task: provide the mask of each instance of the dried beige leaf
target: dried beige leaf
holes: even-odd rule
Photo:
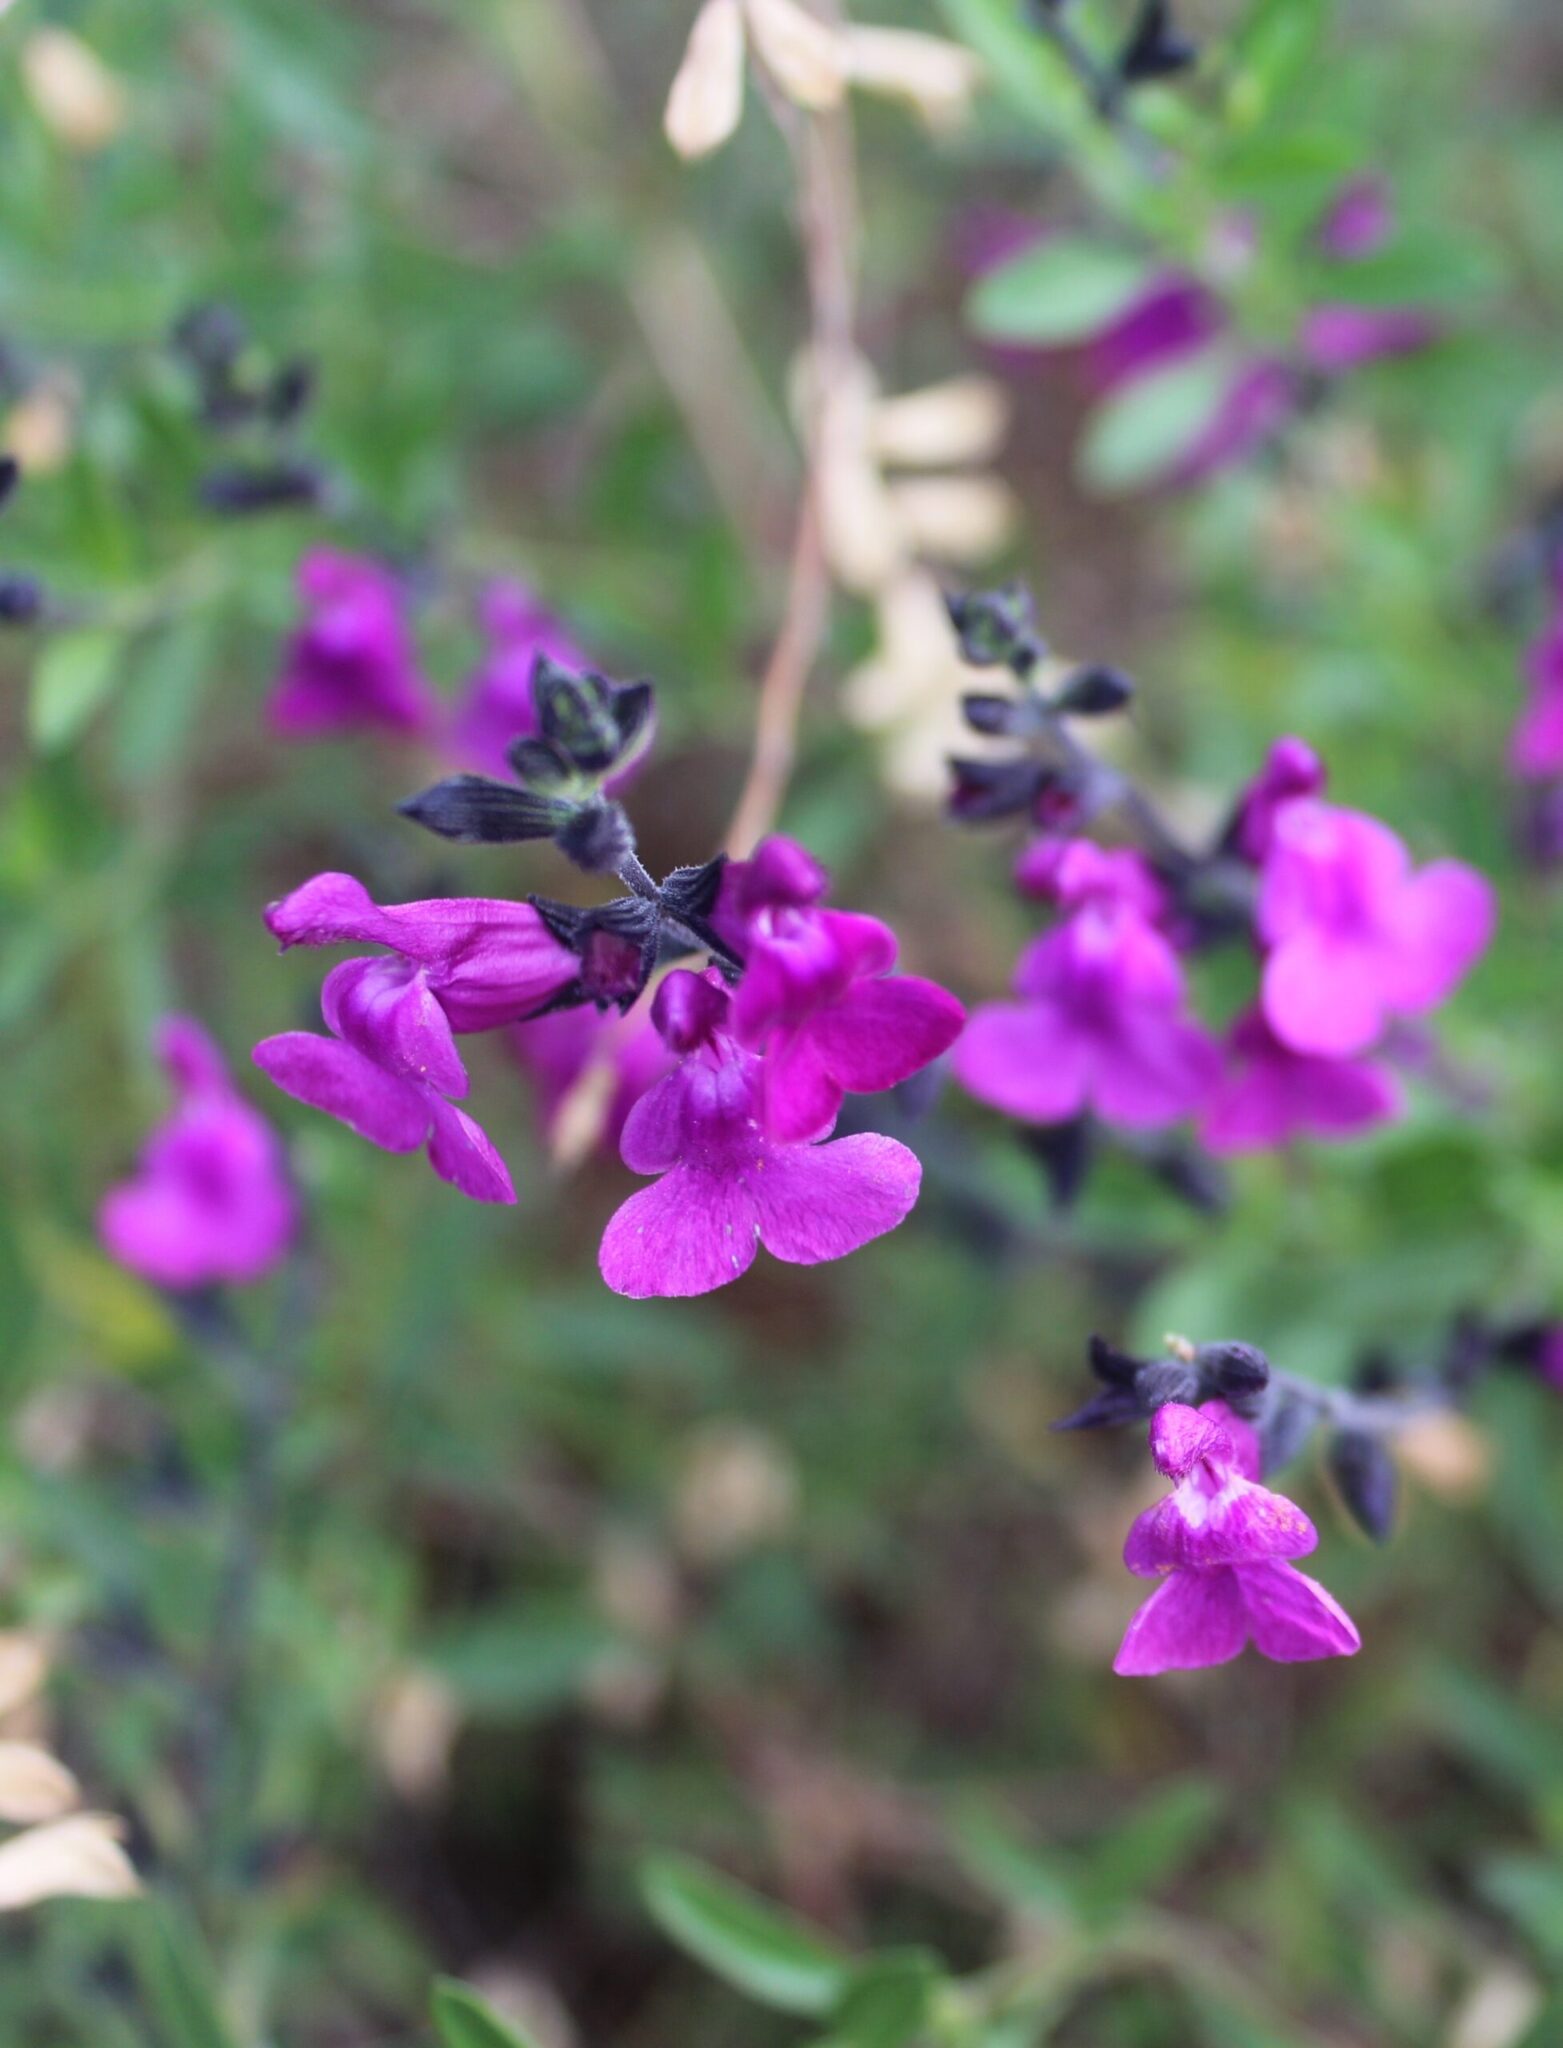
[[[0,1718],[7,1717],[26,1702],[41,1688],[48,1671],[48,1655],[42,1639],[36,1635],[20,1630],[0,1632]]]
[[[1395,1453],[1403,1469],[1428,1492],[1454,1503],[1467,1503],[1481,1497],[1490,1485],[1496,1460],[1492,1442],[1471,1418],[1446,1410],[1415,1418],[1395,1435]]]
[[[1008,396],[994,380],[978,376],[964,376],[881,402],[872,419],[872,445],[880,461],[893,465],[922,468],[988,461],[998,452],[1007,434],[1012,410]]]
[[[1476,1981],[1453,2016],[1445,2048],[1516,2048],[1528,2036],[1545,2002],[1544,1990],[1530,1974],[1511,1962],[1499,1961],[1492,1963]]]
[[[797,1501],[797,1473],[778,1445],[765,1433],[745,1424],[715,1423],[699,1432],[692,1444],[679,1481],[673,1512],[684,1553],[706,1564],[725,1560],[785,1533],[792,1523]]]
[[[53,1820],[70,1811],[79,1801],[79,1789],[73,1774],[49,1752],[36,1744],[18,1741],[0,1741],[0,1819],[15,1823],[32,1823]]]
[[[896,518],[914,549],[937,559],[963,563],[983,560],[1001,550],[1014,531],[1019,511],[1012,492],[998,479],[985,476],[939,476],[899,480],[889,487]]]
[[[64,28],[50,26],[37,29],[24,42],[21,53],[22,77],[40,119],[69,148],[83,154],[95,153],[114,139],[125,123],[128,101],[124,85],[80,38]]]
[[[908,717],[929,700],[949,697],[963,679],[954,635],[936,582],[924,571],[914,568],[895,578],[881,593],[876,606],[878,637],[875,652],[848,676],[843,691],[843,704],[852,722],[869,730],[888,726]]]
[[[779,89],[797,104],[815,112],[838,106],[846,90],[846,61],[842,33],[828,26],[795,0],[746,0],[748,25],[758,54]]]
[[[7,414],[0,438],[26,474],[36,476],[58,471],[69,460],[74,444],[79,388],[69,373],[52,372],[40,379]]]
[[[877,387],[867,365],[859,361],[837,369],[829,378],[817,377],[814,366],[806,366],[802,383],[816,393],[820,409],[816,437],[816,483],[823,547],[833,574],[846,589],[872,594],[890,580],[905,561],[906,544],[891,496],[871,451],[872,426],[878,403]]]
[[[409,1667],[396,1674],[377,1702],[371,1720],[371,1739],[388,1780],[400,1796],[412,1804],[427,1803],[443,1791],[448,1779],[451,1754],[463,1721],[460,1704],[451,1688],[437,1674]]]
[[[741,0],[705,0],[692,29],[681,65],[669,93],[663,127],[671,145],[685,160],[701,157],[720,147],[736,130],[742,111],[745,36]]]
[[[83,1814],[29,1830],[0,1845],[0,1911],[17,1910],[51,1897],[129,1898],[142,1889],[136,1873],[120,1843],[122,1824],[107,1814]]]
[[[965,119],[983,74],[980,61],[972,52],[946,39],[917,31],[890,28],[853,26],[842,33],[847,78],[855,87],[906,101],[933,130],[947,130]]]

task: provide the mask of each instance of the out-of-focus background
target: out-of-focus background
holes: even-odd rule
[[[1244,1337],[1294,1369],[1343,1380],[1369,1355],[1427,1356],[1460,1311],[1563,1308],[1557,891],[1525,854],[1505,753],[1543,586],[1504,571],[1563,476],[1563,18],[1542,0],[1342,0],[1286,68],[1248,154],[1213,152],[1208,192],[1255,227],[1261,257],[1244,319],[1289,318],[1297,237],[1343,177],[1385,178],[1409,246],[1407,291],[1441,290],[1437,343],[1338,380],[1275,444],[1187,491],[1125,489],[1079,456],[1088,393],[1069,353],[993,348],[962,311],[992,238],[1111,223],[1111,191],[1008,77],[945,135],[868,96],[853,107],[863,242],[859,344],[890,393],[973,372],[1001,379],[1015,412],[997,462],[1019,518],[983,571],[1029,576],[1051,641],[1139,678],[1127,752],[1180,817],[1211,824],[1277,733],[1300,732],[1330,760],[1334,793],[1498,880],[1500,937],[1440,1026],[1442,1070],[1402,1124],[1363,1142],[1234,1164],[1227,1211],[1211,1216],[1117,1157],[1066,1215],[1000,1119],[949,1096],[923,1129],[925,1200],[900,1232],[834,1267],[775,1266],[695,1303],[619,1301],[600,1284],[594,1248],[627,1179],[616,1161],[552,1162],[528,1081],[499,1040],[471,1052],[484,1121],[516,1171],[518,1206],[491,1211],[271,1093],[246,1059],[255,1037],[313,1021],[320,959],[275,955],[260,908],[322,867],[358,872],[385,898],[571,888],[547,850],[442,848],[393,814],[442,765],[411,741],[278,738],[263,718],[311,541],[375,552],[407,575],[423,665],[453,700],[477,657],[470,594],[489,575],[524,580],[609,674],[656,679],[661,737],[632,801],[653,868],[709,857],[744,777],[759,674],[780,614],[800,465],[788,393],[806,322],[789,159],[753,82],[740,131],[709,164],[682,165],[660,128],[690,0],[15,1],[0,18],[0,437],[25,474],[0,523],[0,566],[41,578],[64,622],[0,648],[7,770],[0,819],[0,1586],[6,1618],[55,1638],[54,1739],[97,1802],[120,1814],[178,1944],[216,1972],[235,2047],[368,2048],[424,2041],[430,1976],[460,1973],[554,2048],[803,2039],[680,1953],[647,1914],[636,1872],[652,1852],[689,1854],[742,1876],[854,1950],[925,1945],[955,1971],[1041,1948],[1058,1985],[993,2041],[1147,2048],[1537,2048],[1563,2037],[1563,1415],[1555,1389],[1506,1376],[1411,1471],[1397,1540],[1368,1548],[1307,1469],[1294,1479],[1367,1646],[1356,1661],[1128,1683],[1107,1668],[1138,1591],[1118,1553],[1149,1476],[1140,1434],[1060,1438],[1048,1424],[1081,1397],[1084,1338]],[[311,1220],[305,1319],[250,1623],[261,1682],[213,1700],[212,1660],[246,1474],[231,1392],[157,1298],[97,1248],[93,1215],[165,1101],[148,1035],[167,1009],[200,1015],[291,1141]],[[838,898],[895,922],[906,963],[976,1001],[999,994],[1034,914],[1010,895],[1006,835],[961,834],[887,774],[887,742],[844,717],[840,684],[873,650],[873,607],[839,598],[783,820],[834,866]],[[178,1995],[126,1974],[119,1907],[58,1904],[15,1924],[0,1992],[7,2041],[214,2048]],[[279,442],[205,424],[170,333],[194,306],[240,315],[255,364],[311,361],[315,400]],[[201,502],[213,473],[278,451],[328,479],[327,505],[236,516]],[[954,0],[906,22],[1004,49],[1009,0]],[[1213,50],[1264,10],[1213,0],[1183,12]]]

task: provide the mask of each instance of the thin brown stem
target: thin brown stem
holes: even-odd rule
[[[854,372],[858,225],[851,123],[845,109],[809,118],[773,98],[773,110],[789,143],[798,182],[798,215],[809,301],[809,388],[803,477],[782,622],[761,682],[750,767],[726,836],[726,851],[742,858],[776,822],[796,761],[798,732],[807,686],[829,628],[831,579],[825,548],[821,500],[832,395]]]

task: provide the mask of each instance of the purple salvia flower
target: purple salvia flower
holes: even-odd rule
[[[1172,466],[1166,481],[1174,487],[1189,487],[1235,465],[1273,439],[1295,412],[1302,392],[1295,367],[1277,358],[1259,357],[1239,365],[1215,409],[1193,441]]]
[[[1380,360],[1415,353],[1429,346],[1441,334],[1441,324],[1434,315],[1413,306],[1372,307],[1347,303],[1325,303],[1308,310],[1297,333],[1301,355],[1314,368],[1327,375],[1339,375]]]
[[[1260,992],[1265,1019],[1276,1036],[1295,1051],[1342,1059],[1364,1051],[1378,1039],[1391,1016],[1423,1013],[1446,998],[1489,941],[1495,917],[1494,893],[1485,878],[1463,863],[1445,859],[1413,872],[1406,847],[1386,825],[1369,816],[1304,796],[1276,809],[1262,869],[1255,928],[1267,953]]]
[[[404,1154],[426,1146],[434,1172],[475,1200],[509,1203],[516,1199],[508,1170],[483,1129],[453,1104],[468,1093],[468,1076],[455,1046],[450,1020],[431,986],[429,971],[405,959],[381,957],[343,962],[326,976],[321,1008],[332,1037],[294,1031],[267,1038],[254,1047],[254,1061],[283,1091],[335,1118],[383,1150]]]
[[[432,701],[418,665],[404,611],[404,593],[394,575],[373,560],[319,547],[306,553],[297,570],[297,588],[306,616],[288,642],[283,668],[268,707],[272,728],[289,736],[310,737],[374,726],[413,734],[429,730],[433,715]]]
[[[1198,1109],[1216,1078],[1221,1058],[1213,1039],[1186,1016],[1183,971],[1172,945],[1133,900],[1113,888],[1085,896],[1069,918],[1032,943],[1021,955],[1014,982],[1018,1002],[984,1005],[975,1012],[954,1054],[955,1075],[971,1093],[1016,1118],[1041,1124],[1069,1121],[1089,1108],[1107,1122],[1134,1129],[1162,1126]]]
[[[453,718],[445,749],[457,767],[501,779],[510,778],[507,749],[516,738],[535,736],[540,726],[531,683],[537,658],[541,655],[575,672],[589,665],[559,620],[521,584],[504,579],[487,586],[479,599],[479,620],[487,645]]]
[[[348,874],[326,871],[267,908],[264,922],[285,949],[294,945],[325,946],[346,943],[383,945],[419,970],[457,1033],[480,1032],[519,1021],[538,1011],[578,977],[580,960],[554,937],[532,904],[499,899],[438,898],[386,906],[377,905],[362,884]]]
[[[1089,901],[1120,903],[1149,922],[1160,923],[1170,912],[1167,890],[1144,856],[1130,848],[1105,849],[1086,839],[1067,839],[1049,835],[1032,840],[1017,858],[1014,870],[1015,881],[1023,891],[1072,910]]]
[[[1540,1376],[1552,1387],[1563,1393],[1563,1325],[1552,1325],[1542,1333],[1536,1353],[1536,1368]]]
[[[1174,1492],[1136,1520],[1125,1543],[1124,1562],[1137,1576],[1165,1578],[1130,1623],[1112,1667],[1121,1675],[1148,1675],[1225,1663],[1236,1657],[1250,1640],[1263,1656],[1288,1663],[1356,1652],[1361,1640],[1350,1618],[1321,1585],[1297,1571],[1291,1561],[1317,1548],[1317,1532],[1308,1517],[1289,1500],[1259,1485],[1259,1450],[1254,1431],[1217,1401],[1196,1410],[1175,1402],[1159,1407],[1150,1426],[1151,1453],[1160,1472],[1177,1482]]]
[[[1293,736],[1284,736],[1273,742],[1259,775],[1241,793],[1231,834],[1231,844],[1245,859],[1256,864],[1262,862],[1270,844],[1276,812],[1281,805],[1301,796],[1316,796],[1325,788],[1326,772],[1323,762],[1307,743]]]
[[[842,1257],[897,1226],[915,1205],[921,1177],[920,1163],[903,1144],[873,1133],[824,1142],[787,1143],[769,1136],[760,1119],[762,1060],[742,1048],[730,1032],[730,999],[714,980],[676,969],[659,987],[653,1009],[656,1025],[681,1064],[637,1101],[625,1122],[620,1153],[635,1172],[660,1175],[656,1184],[633,1195],[611,1218],[602,1241],[599,1266],[610,1288],[634,1298],[693,1296],[727,1284],[749,1269],[759,1243],[785,1262],[810,1265]]]
[[[244,1284],[259,1280],[286,1256],[296,1233],[298,1214],[281,1144],[267,1122],[236,1091],[220,1052],[197,1021],[177,1015],[164,1018],[157,1030],[156,1049],[175,1089],[175,1107],[144,1148],[132,1178],[108,1192],[99,1211],[99,1233],[106,1248],[116,1260],[160,1287],[183,1290],[219,1283]]]
[[[1199,1135],[1208,1150],[1221,1155],[1277,1149],[1300,1137],[1326,1139],[1348,1137],[1393,1119],[1401,1113],[1402,1095],[1393,1077],[1367,1059],[1326,1058],[1295,1052],[1275,1037],[1260,1010],[1251,1010],[1238,1019],[1227,1037],[1226,1068],[1205,1112]]]
[[[949,1049],[966,1021],[964,1007],[943,987],[918,977],[891,974],[898,948],[893,931],[873,917],[819,908],[829,877],[805,850],[789,840],[774,838],[725,872],[717,920],[745,960],[745,972],[732,1003],[732,1033],[743,1048],[766,1055],[758,1073],[762,1121],[770,1138],[798,1144],[832,1126],[846,1092],[874,1093],[899,1085]]]
[[[1394,228],[1394,214],[1388,187],[1382,179],[1369,173],[1349,180],[1335,192],[1316,233],[1322,252],[1338,261],[1351,262],[1374,254],[1389,240]]]
[[[1556,611],[1543,632],[1527,651],[1525,667],[1529,693],[1527,707],[1513,730],[1510,746],[1510,764],[1515,774],[1526,780],[1547,780],[1563,772],[1563,580],[1561,578]]]
[[[1223,331],[1227,316],[1218,299],[1195,278],[1176,271],[1162,274],[1086,344],[1085,361],[1089,377],[1101,393],[1110,393],[1194,354]]]

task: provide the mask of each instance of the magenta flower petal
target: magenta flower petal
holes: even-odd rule
[[[1201,1127],[1201,1141],[1216,1154],[1234,1154],[1282,1147],[1298,1137],[1335,1138],[1351,1135],[1397,1117],[1402,1109],[1402,1093],[1393,1076],[1364,1059],[1329,1059],[1295,1052],[1276,1038],[1257,1009],[1239,1019],[1229,1036],[1227,1069],[1212,1098]]]
[[[1321,1584],[1282,1561],[1241,1566],[1236,1573],[1254,1645],[1264,1656],[1279,1662],[1309,1661],[1323,1657],[1354,1654],[1360,1647],[1360,1635],[1352,1620]]]
[[[1387,999],[1397,1010],[1415,1014],[1442,1003],[1489,944],[1496,922],[1496,898],[1490,883],[1473,869],[1452,859],[1429,863],[1402,891],[1392,925],[1398,943],[1392,972],[1387,975]]]
[[[426,730],[432,718],[432,699],[418,667],[398,581],[378,563],[327,549],[314,549],[303,558],[296,579],[306,618],[288,643],[282,672],[269,704],[272,728],[291,737],[311,737],[373,726],[409,733]]]
[[[1131,1620],[1112,1665],[1115,1673],[1126,1676],[1155,1676],[1167,1671],[1209,1667],[1234,1660],[1244,1648],[1249,1634],[1249,1616],[1235,1573],[1231,1568],[1206,1572],[1180,1572],[1167,1579],[1146,1601]]]
[[[1091,1044],[1054,1004],[984,1004],[974,1012],[953,1057],[954,1071],[961,1085],[980,1100],[1022,1121],[1044,1124],[1070,1120],[1083,1110],[1094,1065]]]
[[[314,1034],[294,1031],[263,1039],[253,1050],[254,1061],[285,1093],[339,1120],[373,1144],[397,1154],[415,1151],[425,1142],[430,1120],[426,1101],[414,1085],[388,1074],[352,1046]]]
[[[1529,780],[1547,780],[1563,772],[1563,614],[1558,615],[1527,652],[1525,667],[1529,691],[1528,706],[1516,725],[1510,742],[1510,764],[1516,774]]]
[[[857,982],[842,1004],[811,1021],[810,1035],[827,1071],[847,1092],[872,1094],[897,1085],[942,1055],[957,1040],[966,1019],[963,1005],[942,986],[916,976],[896,976]]]
[[[1136,1518],[1126,1539],[1124,1562],[1137,1576],[1156,1576],[1168,1570],[1196,1570],[1307,1555],[1318,1547],[1318,1534],[1309,1517],[1286,1498],[1243,1478],[1231,1463],[1212,1471],[1202,1468],[1181,1482],[1171,1495]]]
[[[812,1265],[842,1257],[898,1226],[915,1206],[921,1181],[921,1164],[905,1145],[879,1134],[863,1133],[821,1144],[771,1148],[748,1182],[762,1242],[773,1255],[789,1263]]]
[[[1159,1407],[1150,1422],[1149,1443],[1153,1463],[1162,1475],[1182,1480],[1206,1458],[1228,1464],[1233,1456],[1232,1440],[1222,1417],[1180,1402],[1168,1402]]]
[[[1386,1017],[1372,950],[1322,931],[1307,930],[1272,952],[1263,969],[1261,995],[1266,1020],[1278,1038],[1296,1051],[1339,1060],[1365,1051],[1380,1036]]]
[[[428,1157],[437,1175],[476,1201],[512,1204],[516,1199],[509,1171],[487,1134],[469,1115],[430,1092],[427,1102],[432,1127],[428,1145]]]
[[[176,1016],[163,1019],[156,1033],[157,1049],[175,1090],[176,1105],[142,1150],[133,1176],[106,1194],[98,1215],[100,1237],[113,1258],[157,1285],[181,1290],[215,1283],[246,1284],[259,1280],[288,1253],[297,1230],[297,1206],[281,1144],[267,1122],[237,1093],[217,1045],[193,1019]]]
[[[758,1242],[754,1205],[748,1187],[729,1176],[678,1165],[657,1182],[631,1196],[611,1218],[602,1239],[598,1265],[609,1288],[630,1298],[687,1297],[705,1294],[743,1275],[754,1261]]]
[[[343,962],[329,972],[322,990],[322,1012],[330,1030],[391,1075],[426,1082],[447,1097],[463,1097],[468,1091],[468,1076],[456,1049],[447,1015],[430,988],[425,972],[396,959],[378,957]]]
[[[825,1019],[808,1022],[792,1031],[773,1033],[761,1070],[761,1116],[767,1135],[785,1144],[801,1144],[826,1135],[833,1126],[845,1095],[844,1085],[833,1076],[817,1025]]]
[[[1303,358],[1326,375],[1338,375],[1381,360],[1422,351],[1440,336],[1440,321],[1423,309],[1401,306],[1371,307],[1348,303],[1318,305],[1306,312],[1297,335]]]

